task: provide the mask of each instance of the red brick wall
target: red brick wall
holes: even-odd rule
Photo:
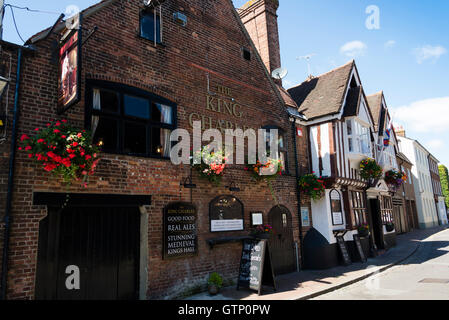
[[[84,29],[90,29],[98,25],[98,32],[83,46],[82,97],[85,96],[85,79],[100,79],[134,86],[170,99],[178,104],[178,127],[189,129],[189,113],[196,112],[217,118],[217,114],[206,109],[206,73],[190,63],[215,71],[211,76],[211,86],[222,85],[232,89],[234,98],[242,104],[245,114],[241,124],[256,128],[268,124],[275,124],[290,133],[290,126],[286,113],[278,99],[262,65],[254,54],[250,62],[241,57],[241,46],[251,47],[232,12],[231,1],[167,0],[163,6],[164,26],[164,45],[156,45],[138,36],[140,1],[116,1],[84,19]],[[153,204],[145,208],[149,216],[148,235],[148,298],[173,297],[192,287],[205,284],[209,272],[217,271],[226,278],[236,280],[241,250],[241,244],[220,245],[210,250],[205,240],[216,236],[241,235],[248,232],[210,234],[208,203],[217,196],[230,193],[224,186],[234,179],[243,191],[233,194],[243,202],[245,210],[245,228],[249,227],[250,211],[263,211],[268,222],[267,214],[275,204],[265,183],[255,184],[241,166],[228,170],[221,187],[213,187],[194,176],[194,181],[199,187],[193,191],[193,201],[198,209],[199,253],[197,257],[168,261],[162,260],[162,209],[171,201],[190,200],[190,190],[180,188],[180,181],[190,173],[187,167],[175,166],[168,161],[108,154],[103,154],[97,172],[86,189],[79,185],[72,185],[69,191],[80,193],[143,194],[152,195]],[[50,176],[27,159],[22,152],[17,156],[13,207],[13,220],[11,232],[11,248],[8,290],[8,299],[33,299],[37,253],[39,222],[46,214],[46,206],[32,206],[32,192],[67,192],[60,180]],[[27,57],[22,65],[24,71],[21,92],[19,134],[33,134],[33,130],[58,117],[56,113],[57,95],[57,65],[54,59],[53,44],[57,37],[53,36],[36,44],[37,52],[33,57]],[[278,178],[273,184],[279,203],[288,207],[292,215],[294,238],[298,241],[298,221],[295,189],[293,144],[292,137],[288,133],[289,159],[289,171],[292,175]],[[81,127],[84,126],[84,110],[87,103],[83,100],[62,117]],[[187,28],[173,24],[172,16],[175,11],[183,11],[188,18]],[[307,147],[307,138],[302,138],[297,144],[302,153]],[[301,163],[306,166],[306,156],[300,154]],[[236,122],[222,113],[219,118]]]
[[[241,18],[263,61],[269,71],[271,72],[275,69],[281,67],[280,48],[278,27],[277,18],[277,10],[279,6],[279,0],[259,0],[257,1],[249,1],[239,12]]]

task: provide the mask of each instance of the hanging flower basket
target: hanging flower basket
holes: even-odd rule
[[[377,164],[375,160],[371,158],[367,158],[367,159],[362,160],[360,164],[360,175],[363,179],[367,180],[374,179],[372,180],[380,179],[383,171],[381,166]]]
[[[259,160],[254,164],[250,164],[246,165],[245,170],[249,172],[254,180],[258,181],[265,180],[269,180],[274,179],[281,175],[283,170],[282,161],[280,160],[268,158],[266,163],[262,164]]]
[[[262,164],[258,159],[255,164],[249,164],[245,166],[245,171],[248,171],[253,179],[258,182],[263,180],[267,182],[270,192],[276,204],[279,204],[270,181],[282,175],[283,168],[281,160],[277,159],[268,158],[266,163]]]
[[[223,151],[211,152],[209,147],[205,146],[202,150],[196,153],[196,156],[200,157],[201,163],[192,165],[193,169],[198,172],[199,176],[203,179],[205,179],[217,186],[221,184],[222,177],[223,177],[226,166],[225,162],[226,158]]]
[[[401,171],[391,170],[390,170],[385,173],[384,179],[386,183],[394,189],[397,190],[406,180],[407,182],[407,177],[405,173]]]
[[[27,152],[29,158],[35,161],[42,166],[44,170],[58,176],[62,176],[65,182],[70,184],[75,180],[82,180],[86,188],[87,186],[88,177],[93,175],[99,160],[98,156],[100,151],[99,147],[92,144],[92,137],[89,131],[77,129],[67,124],[67,120],[62,120],[47,124],[47,127],[43,129],[35,128],[36,136],[30,137],[25,134],[21,136],[21,147],[18,149]]]
[[[304,194],[310,196],[313,200],[317,200],[321,199],[324,195],[325,194],[325,190],[324,181],[319,178],[314,173],[310,174],[308,174],[300,177],[299,179],[299,183],[300,189]]]

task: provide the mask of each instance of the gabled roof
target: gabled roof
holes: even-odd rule
[[[299,107],[299,111],[305,115],[309,120],[328,115],[336,114],[340,112],[344,101],[345,95],[352,71],[355,66],[355,61],[353,60],[348,63],[331,71],[316,77],[311,77],[298,86],[288,89],[288,92]]]
[[[383,91],[380,91],[380,92],[367,96],[367,100],[369,107],[370,110],[373,116],[373,119],[376,133],[379,129],[379,126],[380,122],[382,101],[383,95]]]
[[[363,87],[359,86],[357,87],[351,88],[348,90],[348,94],[346,98],[346,100],[343,117],[357,116],[359,107],[361,97],[363,93],[362,92],[362,88]]]
[[[283,100],[285,105],[291,107],[298,109],[298,105],[296,103],[292,98],[286,89],[281,86],[282,85],[277,84],[280,94]]]
[[[81,11],[81,12],[85,18],[86,17],[96,12],[100,9],[108,5],[117,1],[119,0],[102,0],[97,3]],[[43,30],[34,35],[27,40],[25,44],[33,44],[41,40],[46,35],[47,31],[49,31],[51,27],[48,28]],[[65,25],[65,20],[57,25],[54,31],[54,32],[61,31]]]

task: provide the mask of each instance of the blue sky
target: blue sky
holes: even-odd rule
[[[303,81],[308,75],[306,60],[296,58],[314,53],[310,61],[311,74],[320,75],[355,58],[366,94],[384,91],[388,105],[396,123],[404,126],[409,137],[417,139],[444,164],[449,165],[449,85],[448,77],[449,71],[449,1],[445,0],[420,1],[400,0],[312,0],[280,0],[279,17],[279,27],[283,67],[288,69],[289,73],[284,82],[284,86],[288,88]],[[33,13],[20,10],[15,10],[17,24],[24,39],[51,25],[58,16],[56,12],[65,12],[67,6],[74,4],[82,9],[97,2],[97,0],[42,0],[38,1],[26,0],[5,0],[6,3],[38,9],[55,13]],[[6,12],[4,38],[10,42],[22,43],[17,35],[12,22],[10,9]],[[379,10],[379,29],[368,29],[365,24],[370,15],[365,12],[369,5],[375,5]],[[234,0],[237,8],[247,1]]]

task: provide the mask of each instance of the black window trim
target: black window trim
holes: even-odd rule
[[[144,15],[154,15],[154,9],[144,9],[140,11],[139,16],[139,26],[138,35],[140,38],[150,42],[157,45],[164,45],[163,39],[164,40],[161,20],[162,18],[158,12],[156,12],[156,18],[159,22],[159,27],[160,33],[159,35],[160,41],[157,41],[158,36],[155,37],[157,38],[152,40],[142,36],[142,19]]]
[[[86,79],[85,106],[85,123],[84,127],[88,130],[91,130],[91,121],[93,115],[103,116],[113,120],[117,120],[117,130],[118,138],[117,149],[114,151],[105,150],[104,152],[108,154],[112,154],[169,160],[170,158],[151,153],[151,129],[155,128],[175,130],[178,128],[177,105],[176,103],[160,96],[142,89],[119,83],[100,80],[96,80]],[[125,94],[131,95],[143,98],[172,107],[173,115],[173,124],[165,124],[151,119],[151,111],[152,105],[150,105],[150,120],[129,116],[125,116],[123,104]],[[147,125],[147,154],[142,154],[128,153],[124,152],[124,126],[126,121],[140,123]],[[93,109],[93,88],[103,89],[109,91],[116,92],[119,96],[119,113],[97,111]]]

